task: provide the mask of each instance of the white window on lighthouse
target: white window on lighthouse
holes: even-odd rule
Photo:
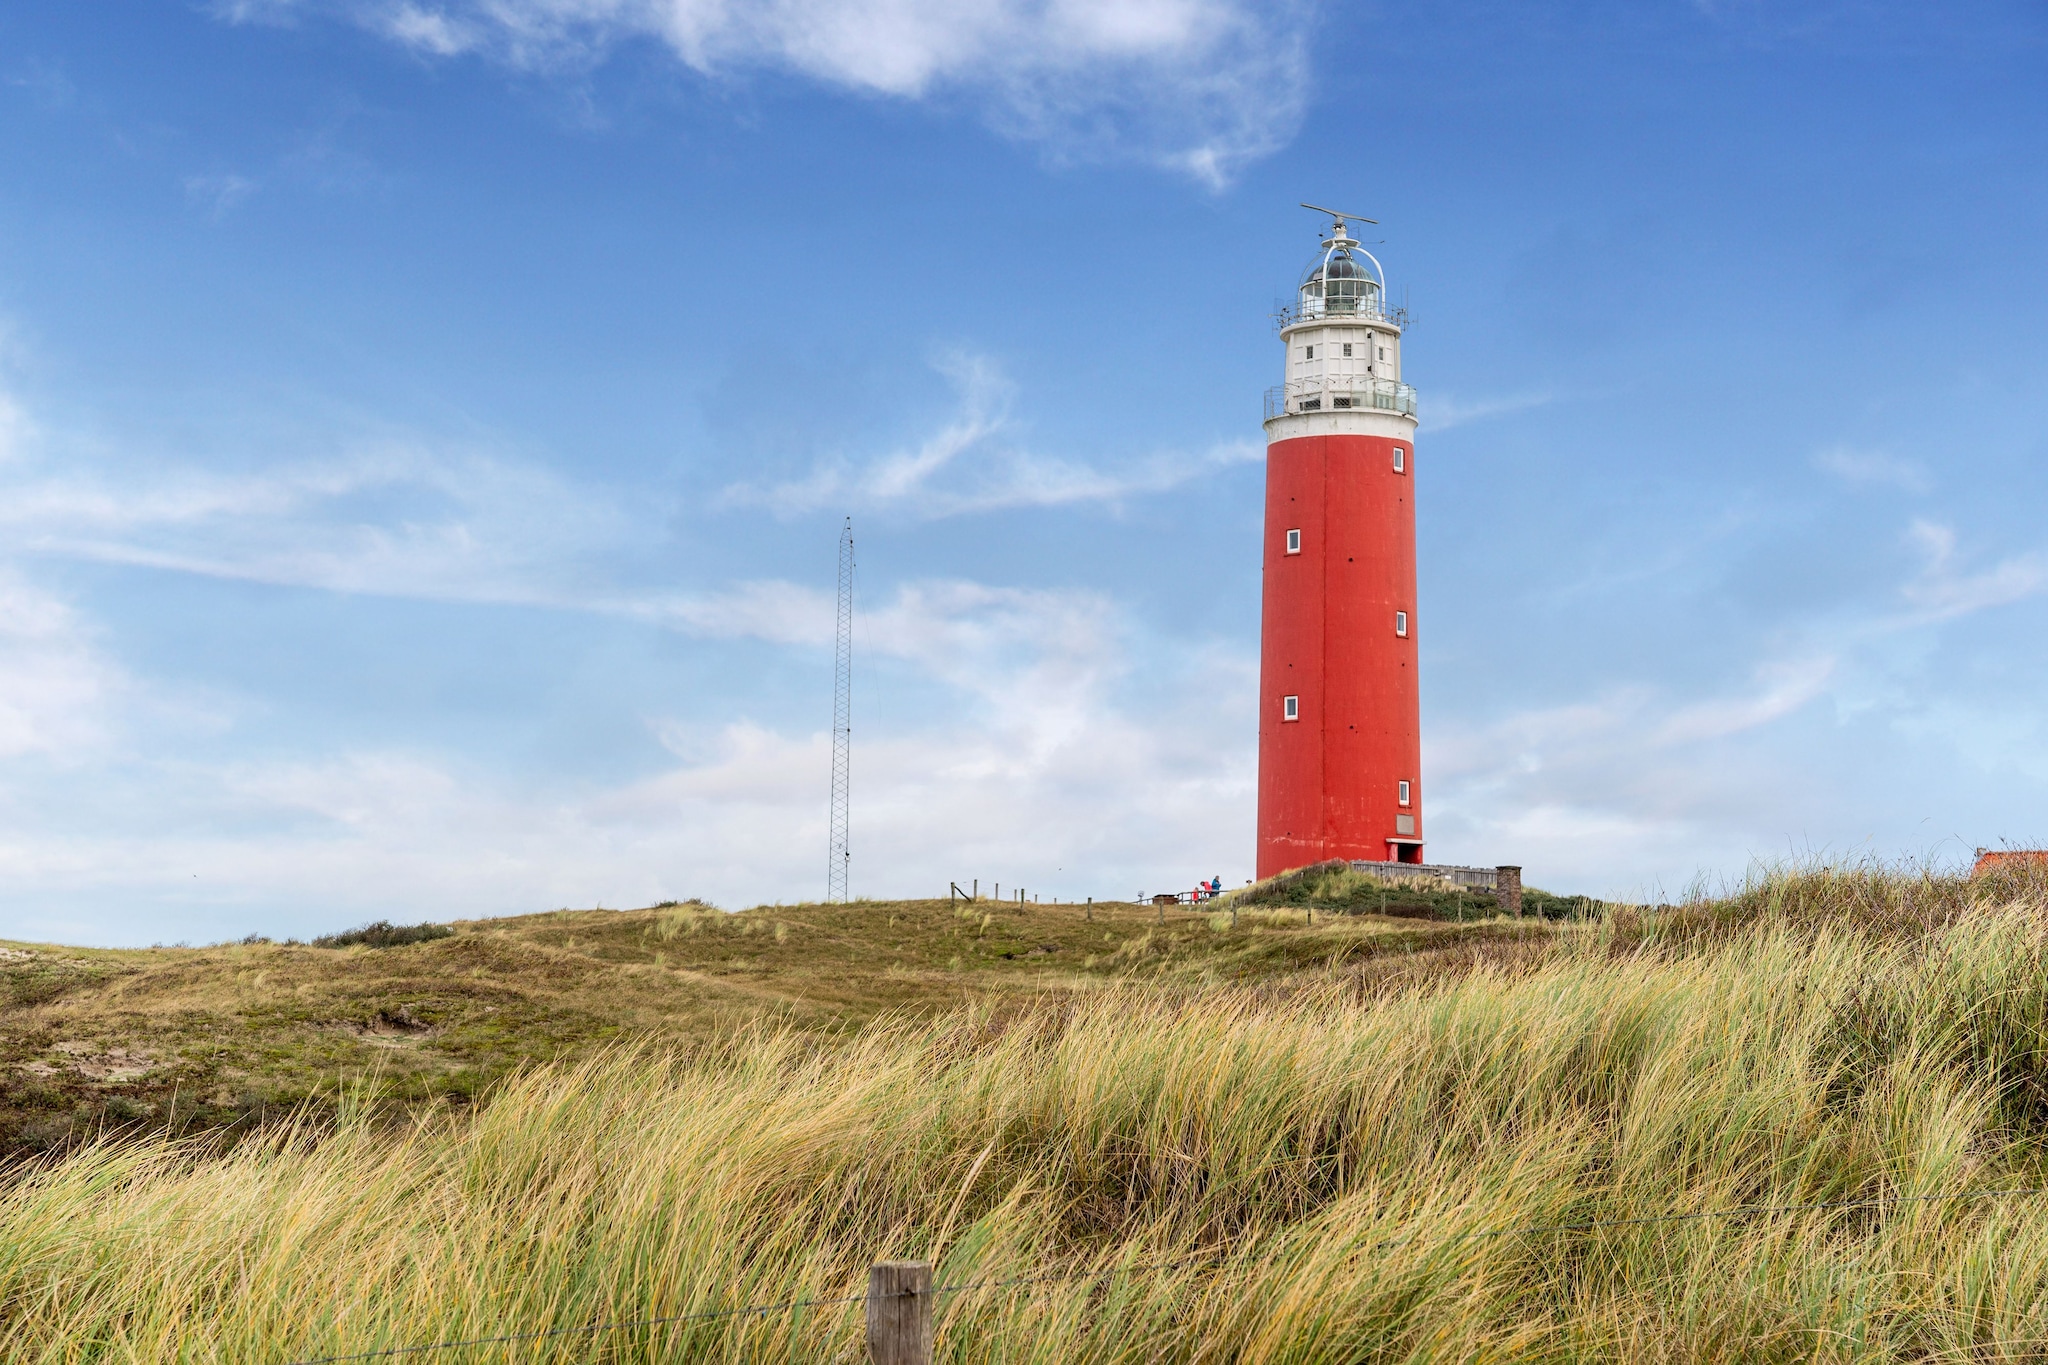
[[[1283,696],[1283,720],[1291,722],[1299,720],[1299,697],[1294,695]]]
[[[1351,357],[1353,353],[1353,347],[1352,343],[1342,343],[1342,355],[1345,357]]]
[[[1405,472],[1405,464],[1406,450],[1401,447],[1395,447],[1392,452],[1393,466],[1393,471],[1398,474]]]
[[[1398,794],[1399,804],[1404,807],[1411,804],[1411,783],[1406,780],[1400,780],[1398,784]]]
[[[1313,360],[1314,356],[1314,345],[1309,345],[1305,347],[1305,359]]]
[[[1286,553],[1290,555],[1300,554],[1301,550],[1301,542],[1302,532],[1298,529],[1289,529],[1286,533]]]
[[[1405,638],[1408,634],[1408,614],[1404,611],[1396,611],[1395,616],[1395,631],[1397,636]]]

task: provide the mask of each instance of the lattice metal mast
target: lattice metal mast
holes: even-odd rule
[[[855,558],[850,516],[845,523],[839,545],[835,666],[835,694],[832,751],[830,830],[827,902],[848,900],[850,806],[850,710],[852,671],[852,629]]]

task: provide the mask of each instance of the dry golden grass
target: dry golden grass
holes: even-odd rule
[[[751,1023],[840,1037],[886,1012],[927,1014],[963,1003],[1088,993],[1134,980],[1177,985],[1212,980],[1279,982],[1321,975],[1330,963],[1514,936],[1513,926],[1437,925],[1362,915],[1305,926],[1303,911],[1246,917],[1235,932],[1208,917],[1121,904],[1095,907],[916,901],[767,907],[732,915],[693,904],[629,911],[579,911],[460,923],[451,937],[399,947],[330,949],[266,943],[100,952],[19,944],[0,949],[0,1155],[60,1148],[106,1128],[244,1131],[372,1077],[385,1105],[468,1104],[519,1065],[580,1056],[594,1047],[638,1039],[682,1046]]]
[[[836,1044],[773,1022],[743,1024],[685,1051],[642,1042],[519,1075],[467,1116],[435,1111],[401,1132],[348,1112],[330,1127],[270,1131],[227,1152],[157,1139],[97,1145],[19,1177],[0,1205],[0,1352],[19,1361],[276,1361],[448,1339],[857,1294],[874,1259],[931,1258],[943,1283],[1115,1270],[948,1296],[940,1305],[939,1356],[953,1362],[1774,1361],[2040,1361],[2048,1339],[2048,1197],[2018,1196],[1633,1223],[1678,1214],[2048,1185],[2048,906],[2037,888],[1824,872],[1767,878],[1728,901],[1551,935],[1543,949],[1441,975],[1298,974],[1286,988],[1184,977],[877,1020]],[[472,1361],[859,1360],[858,1305],[827,1305],[478,1348],[439,1358]]]

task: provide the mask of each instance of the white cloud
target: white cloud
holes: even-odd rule
[[[1158,452],[1108,468],[1022,449],[1012,441],[1015,428],[1009,412],[1014,389],[993,361],[963,353],[942,358],[935,367],[955,385],[959,408],[915,447],[893,451],[863,462],[838,457],[822,461],[803,477],[770,485],[734,484],[720,495],[726,506],[762,506],[785,516],[826,509],[883,510],[926,520],[1012,507],[1048,507],[1090,502],[1114,503],[1128,497],[1170,489],[1224,467],[1263,459],[1263,448],[1246,441],[1222,442],[1201,453]]]
[[[1914,520],[1907,537],[1924,554],[1924,570],[1903,588],[1903,596],[1918,610],[1902,624],[1917,624],[1954,618],[2017,602],[2048,592],[2048,556],[2039,551],[2029,551],[2007,557],[1991,567],[1974,573],[1958,569],[1957,537],[1953,528],[1924,520]]]
[[[401,442],[245,477],[53,457],[39,436],[0,469],[0,542],[18,563],[0,571],[0,863],[14,932],[103,941],[315,930],[381,914],[485,914],[703,893],[730,903],[817,894],[823,857],[828,735],[739,715],[714,725],[654,714],[645,721],[672,758],[628,780],[523,779],[482,756],[400,745],[309,743],[268,758],[235,741],[246,698],[223,697],[198,748],[177,744],[161,682],[130,679],[97,652],[92,626],[20,572],[39,555],[147,565],[217,577],[456,601],[524,601],[633,617],[707,639],[749,638],[825,657],[835,626],[831,596],[797,583],[755,580],[690,594],[638,594],[579,568],[590,549],[633,536],[636,522],[609,498],[485,457],[438,457]],[[1131,665],[1148,652],[1107,595],[926,578],[863,597],[856,633],[855,889],[884,893],[938,892],[954,876],[1098,897],[1249,867],[1252,770],[1251,659],[1181,647],[1182,668],[1164,678]],[[878,488],[902,498],[945,469],[943,460],[883,471]],[[890,677],[916,680],[918,707],[884,704]]]
[[[1668,874],[1743,867],[1752,857],[1808,857],[1805,831],[1910,826],[1925,834],[1922,856],[1969,847],[1956,830],[1986,816],[1957,774],[1937,765],[1934,782],[1908,768],[1925,754],[1890,737],[1926,741],[1985,770],[2040,771],[2039,738],[2002,703],[1973,698],[1963,689],[1933,694],[1902,675],[1922,654],[1897,642],[1957,618],[2048,594],[2048,558],[2029,550],[1977,568],[1950,527],[1921,519],[1908,532],[1923,565],[1896,588],[1910,609],[1810,624],[1808,644],[1779,642],[1741,687],[1685,696],[1683,681],[1612,686],[1564,704],[1515,712],[1485,723],[1433,727],[1427,739],[1433,851],[1444,857],[1514,851],[1559,884],[1650,896],[1678,894]],[[1822,850],[1846,857],[1862,845]],[[1646,661],[1644,677],[1664,671]]]
[[[1767,661],[1753,670],[1750,686],[1728,694],[1683,700],[1642,685],[1611,687],[1592,697],[1555,706],[1518,711],[1478,727],[1433,735],[1430,753],[1435,773],[1456,783],[1521,781],[1591,768],[1605,774],[1610,767],[1658,761],[1658,757],[1760,729],[1803,708],[1825,693],[1839,662],[1826,655]]]
[[[1689,698],[1644,685],[1617,686],[1566,704],[1517,712],[1469,727],[1432,725],[1425,744],[1431,833],[1436,857],[1522,858],[1553,888],[1652,897],[1676,894],[1662,879],[1674,870],[1687,879],[1700,867],[1738,867],[1763,852],[1787,819],[1813,818],[1799,806],[1810,785],[1790,770],[1770,738],[1776,727],[1827,695],[1841,665],[1831,654],[1769,660],[1754,669],[1747,685],[1716,695]]]
[[[764,69],[792,72],[851,92],[896,99],[964,98],[984,104],[994,125],[1007,134],[1042,142],[1064,156],[1133,152],[1218,186],[1240,167],[1285,145],[1301,122],[1308,78],[1306,43],[1312,12],[1306,5],[1235,0],[755,0],[311,0],[244,0],[215,6],[215,14],[234,22],[278,22],[303,9],[337,11],[413,51],[436,60],[474,53],[522,70],[584,71],[626,41],[657,41],[688,67],[712,77]]]
[[[1420,409],[1421,425],[1425,432],[1434,432],[1548,405],[1555,397],[1548,393],[1525,393],[1467,402],[1461,401],[1449,394],[1431,394],[1424,399]]]
[[[75,454],[59,459],[36,440],[28,419],[0,391],[0,527],[15,551],[354,594],[531,605],[639,616],[710,635],[733,634],[733,623],[761,613],[788,620],[813,606],[784,585],[747,584],[706,595],[652,594],[618,588],[621,549],[649,540],[649,505],[478,450],[443,452],[418,441],[379,439],[338,457],[269,464],[256,473],[216,473],[163,460],[131,463]],[[1033,454],[1011,443],[1010,386],[990,362],[963,355],[941,363],[960,392],[960,408],[918,445],[864,462],[829,460],[795,481],[765,487],[731,486],[720,497],[727,506],[764,506],[783,517],[828,508],[931,519],[1001,508],[1109,503],[1171,488],[1229,465],[1262,458],[1256,445],[1228,442],[1196,456],[1159,453],[1106,468]]]
[[[644,598],[623,600],[617,608],[623,613],[640,616],[692,633],[714,638],[749,637],[782,644],[819,645],[832,641],[836,627],[836,605],[830,596],[811,588],[779,581],[758,581],[736,585],[721,592],[666,598]]]
[[[630,905],[697,893],[731,904],[814,897],[822,891],[829,740],[825,730],[779,730],[743,716],[708,728],[660,718],[653,723],[677,759],[656,774],[613,784],[535,784],[399,748],[358,750],[292,760],[180,766],[175,773],[181,829],[0,829],[0,866],[14,902],[156,907],[184,895],[214,908],[215,934],[306,932],[380,914],[502,914],[569,904]],[[1116,608],[1096,593],[1023,591],[955,581],[909,585],[864,617],[855,698],[853,883],[857,894],[941,894],[951,878],[1029,886],[1047,895],[1125,896],[1213,873],[1248,875],[1253,772],[1250,658],[1193,651],[1172,685],[1129,698],[1122,688],[1140,651]],[[756,618],[699,616],[714,628],[816,643],[811,608],[787,585],[749,585],[726,604],[764,606]],[[933,711],[910,726],[865,722],[868,680],[887,659],[908,664],[933,687]],[[106,910],[92,937],[185,937]],[[78,936],[81,930],[54,921],[39,933]]]
[[[77,102],[77,88],[62,69],[30,58],[4,77],[5,85],[25,92],[43,108],[52,110],[65,108]]]
[[[1733,697],[1714,698],[1682,706],[1665,717],[1650,737],[1657,747],[1724,738],[1750,731],[1799,710],[1824,692],[1836,672],[1837,659],[1826,655],[1768,662],[1755,669],[1755,690]]]
[[[188,176],[183,183],[187,200],[204,211],[217,221],[257,189],[253,180],[234,173]]]
[[[481,36],[474,28],[444,13],[408,3],[398,5],[382,16],[382,26],[387,35],[405,46],[439,57],[454,56],[472,49],[482,41]]]
[[[112,695],[124,687],[119,671],[100,656],[84,626],[67,603],[8,570],[0,569],[0,759],[35,753],[63,761],[77,761],[106,738],[106,709]]]
[[[259,474],[231,476],[158,465],[145,471],[73,465],[51,469],[26,458],[0,473],[0,523],[19,549],[66,557],[333,591],[436,599],[578,605],[589,595],[578,565],[623,537],[626,511],[587,488],[573,488],[542,470],[477,454],[441,455],[408,444],[386,443],[340,459],[279,465]]]
[[[292,23],[305,7],[304,0],[213,0],[205,8],[208,13],[225,22],[240,24],[261,24],[282,26]]]
[[[1126,631],[1113,600],[1100,593],[999,587],[962,580],[924,580],[900,584],[889,598],[859,604],[856,642],[858,665],[864,673],[875,658],[904,662],[920,677],[948,688],[957,700],[972,704],[980,723],[1019,730],[1020,741],[1041,748],[1049,736],[1085,729],[1089,711],[1125,666]],[[836,627],[835,602],[828,593],[783,582],[752,582],[715,594],[631,605],[626,609],[698,635],[744,637],[823,650],[831,645]]]
[[[1881,452],[1858,451],[1845,447],[1834,447],[1814,454],[1813,463],[1817,468],[1852,484],[1892,486],[1913,494],[1926,493],[1932,486],[1932,481],[1925,468],[1915,462]]]
[[[100,925],[119,923],[123,906],[211,905],[220,932],[311,930],[383,913],[479,914],[702,893],[729,903],[815,894],[822,882],[828,742],[822,714],[813,728],[736,712],[711,725],[665,714],[644,717],[667,754],[634,778],[519,780],[479,754],[314,739],[288,757],[261,760],[233,742],[194,758],[137,717],[164,703],[101,656],[91,624],[24,574],[34,552],[353,592],[553,606],[632,617],[706,639],[755,639],[824,663],[835,621],[830,594],[786,581],[737,582],[692,593],[633,591],[598,553],[647,534],[646,513],[630,502],[513,462],[386,441],[345,456],[235,477],[87,458],[53,461],[25,416],[9,408],[12,452],[0,460],[0,648],[0,865],[10,903],[97,905]],[[1255,661],[1244,651],[1177,647],[1170,672],[1140,666],[1152,650],[1109,595],[925,578],[862,597],[856,673],[855,889],[878,893],[938,891],[954,876],[1101,897],[1249,867],[1253,811]],[[1737,688],[1587,685],[1567,703],[1462,726],[1433,720],[1425,754],[1433,856],[1524,860],[1553,887],[1649,893],[1672,868],[1737,867],[1808,820],[1836,828],[1854,802],[1810,768],[1821,749],[1785,727],[1818,725],[1818,702],[1867,684],[1872,640],[2048,590],[2038,554],[1977,566],[1950,527],[1920,521],[1912,530],[1924,567],[1899,587],[1912,612],[1843,629],[1837,647],[1784,643]],[[813,470],[814,497],[883,508],[962,509],[1122,496],[1188,478],[1190,463],[1067,469],[1062,480],[1011,448],[1010,390],[994,367],[966,358],[953,364],[961,401],[927,439],[875,459]],[[66,764],[91,791],[68,816],[40,815],[56,792],[41,770]],[[889,677],[912,681],[921,711],[872,705]],[[316,885],[318,920],[280,923],[278,905],[304,905]],[[77,922],[43,933],[106,936]],[[184,935],[128,928],[129,940]]]
[[[0,467],[3,467],[15,459],[25,443],[33,434],[33,428],[16,401],[8,393],[0,392]]]

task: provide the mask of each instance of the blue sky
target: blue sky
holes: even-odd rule
[[[1263,391],[1280,373],[1268,315],[1314,247],[1312,199],[1377,216],[1368,239],[1415,316],[1404,367],[1418,390],[1425,785],[1433,861],[1518,863],[1554,890],[1662,896],[1787,855],[1963,857],[1972,845],[2048,838],[2048,340],[2048,17],[2033,3],[1248,4],[1248,0],[492,0],[271,0],[106,7],[24,0],[0,16],[0,934],[141,944],[702,895],[733,906],[823,891],[835,530],[853,515],[861,552],[852,886],[867,895],[938,894],[950,878],[1098,898],[1250,875]]]

